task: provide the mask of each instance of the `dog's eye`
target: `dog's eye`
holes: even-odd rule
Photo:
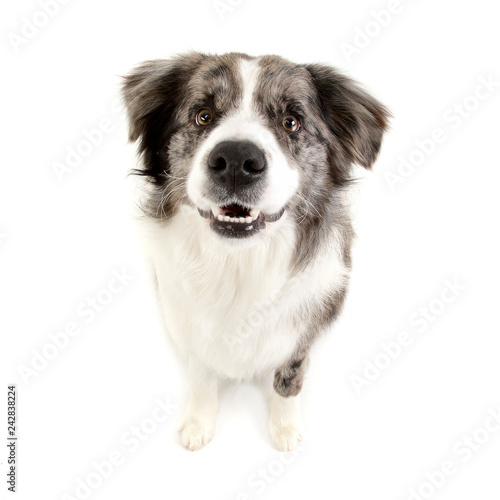
[[[295,132],[300,128],[300,124],[298,120],[298,119],[291,115],[287,115],[282,119],[282,124],[284,128],[287,132]]]
[[[208,109],[202,109],[197,113],[196,117],[196,121],[197,125],[201,126],[205,126],[211,123],[213,119],[213,115],[211,111]]]

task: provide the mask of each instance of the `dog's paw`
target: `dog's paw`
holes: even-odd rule
[[[280,451],[291,451],[296,449],[303,438],[303,433],[302,424],[298,422],[279,422],[271,419],[270,424],[270,430],[271,436],[276,447]]]
[[[191,417],[184,420],[184,422],[179,430],[181,435],[181,441],[184,447],[185,447],[192,451],[198,450],[210,442],[214,434],[215,427],[215,423],[213,420],[206,418],[195,418]]]

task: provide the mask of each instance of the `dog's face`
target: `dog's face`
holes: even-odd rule
[[[174,59],[146,62],[125,79],[124,94],[129,116],[131,141],[139,138],[144,167],[138,172],[152,179],[154,189],[149,208],[151,215],[168,219],[184,204],[196,209],[200,216],[208,220],[213,231],[225,239],[264,237],[285,214],[298,224],[305,220],[330,216],[332,199],[336,190],[349,182],[352,162],[370,168],[378,153],[388,114],[384,107],[363,91],[352,81],[326,66],[294,64],[276,56],[253,58],[240,53],[215,56],[192,53]]]

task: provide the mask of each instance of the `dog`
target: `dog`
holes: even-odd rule
[[[276,448],[282,451],[295,450],[303,436],[300,396],[312,344],[337,319],[346,295],[351,265],[350,249],[354,235],[346,194],[353,180],[353,163],[370,170],[377,157],[390,116],[387,108],[336,69],[323,64],[296,64],[277,56],[253,57],[239,53],[212,55],[192,52],[167,59],[144,62],[124,77],[122,92],[128,118],[130,141],[137,141],[140,166],[132,172],[144,177],[144,193],[141,205],[147,241],[147,253],[165,326],[170,337],[187,366],[189,396],[180,431],[181,443],[190,450],[200,449],[213,438],[218,407],[218,386],[225,380],[252,380],[269,375],[271,389],[269,429]]]

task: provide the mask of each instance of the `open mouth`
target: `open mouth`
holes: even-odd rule
[[[261,211],[257,209],[250,209],[237,204],[233,204],[221,207],[214,207],[209,211],[198,210],[201,216],[210,220],[210,227],[216,232],[223,236],[233,238],[239,238],[252,236],[266,227],[265,223],[275,222],[281,218],[284,212],[284,208],[274,214],[265,214]]]

